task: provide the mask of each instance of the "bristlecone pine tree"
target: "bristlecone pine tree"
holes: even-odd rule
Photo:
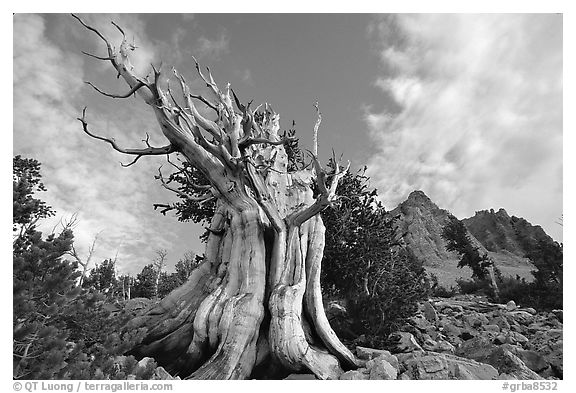
[[[84,27],[97,34],[107,47],[107,56],[90,56],[109,62],[129,86],[129,92],[119,95],[101,93],[110,97],[125,98],[137,94],[153,111],[163,134],[168,141],[167,146],[126,149],[118,146],[114,140],[96,135],[89,129],[85,109],[80,119],[85,134],[108,143],[116,150],[134,156],[134,162],[143,156],[178,153],[210,182],[207,187],[199,186],[197,195],[187,195],[194,200],[216,199],[215,213],[211,221],[203,265],[194,270],[186,283],[169,294],[145,314],[130,322],[128,329],[148,328],[146,337],[131,353],[140,356],[151,356],[170,371],[191,379],[242,379],[250,377],[255,368],[273,363],[290,372],[312,372],[320,379],[335,379],[346,369],[357,368],[358,360],[340,341],[330,327],[323,308],[320,284],[320,264],[323,256],[325,227],[319,214],[336,198],[335,192],[339,179],[349,170],[337,164],[331,174],[323,170],[317,160],[317,134],[321,119],[320,112],[315,126],[311,168],[289,171],[285,145],[291,138],[279,136],[279,116],[266,104],[263,110],[250,110],[250,103],[243,105],[228,85],[223,91],[218,87],[209,70],[207,79],[196,62],[197,73],[213,92],[215,103],[191,92],[183,77],[174,71],[180,86],[179,99],[171,89],[159,86],[160,71],[155,68],[152,80],[136,75],[128,57],[134,46],[128,43],[121,28],[115,25],[124,37],[119,47],[115,49],[100,32],[74,16]],[[213,121],[201,115],[193,101],[200,100],[215,111],[217,118]]]

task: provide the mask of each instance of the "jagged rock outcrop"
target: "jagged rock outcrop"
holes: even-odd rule
[[[496,213],[493,209],[478,211],[473,217],[467,218],[462,220],[468,229],[483,245],[487,250],[498,253],[509,253],[523,258],[529,250],[541,241],[548,243],[554,243],[553,239],[545,233],[543,229],[539,226],[534,226],[525,219],[509,215],[502,207]]]
[[[458,269],[457,265],[459,258],[457,253],[446,251],[446,243],[441,235],[443,228],[449,220],[454,217],[449,211],[438,207],[422,190],[416,190],[411,193],[408,198],[389,213],[391,217],[398,217],[396,224],[398,236],[401,237],[407,248],[421,261],[428,272],[433,273],[439,278],[440,284],[447,286],[455,285],[457,278],[467,279],[471,277],[471,269]],[[469,230],[468,234],[472,242],[479,250],[481,254],[486,253],[494,260],[495,264],[505,276],[520,276],[530,281],[533,277],[530,272],[535,268],[516,246],[502,247],[485,247],[484,239],[492,239],[490,244],[495,244],[496,240],[500,233],[510,237],[510,230],[502,231],[492,231],[490,236],[476,237],[477,231]],[[532,227],[526,220],[508,217],[509,221],[513,223],[523,233],[529,233],[528,238],[542,239],[541,227]],[[513,244],[508,239],[497,242]],[[475,221],[471,219],[465,219],[464,223]],[[498,212],[503,217],[508,215],[504,212]],[[471,225],[475,229],[481,225]]]
[[[390,212],[390,216],[399,217],[396,222],[397,228],[397,232],[403,239],[407,246],[413,253],[418,258],[422,261],[425,266],[437,267],[444,264],[448,261],[456,262],[459,259],[456,253],[447,251],[445,246],[446,242],[441,237],[442,229],[452,215],[448,210],[441,209],[422,191],[416,190],[409,195],[406,201],[402,202],[399,206]]]

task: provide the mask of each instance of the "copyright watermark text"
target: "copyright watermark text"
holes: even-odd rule
[[[109,381],[100,381],[96,382],[92,381],[63,382],[35,381],[29,381],[27,382],[14,382],[13,389],[17,392],[21,391],[32,392],[40,391],[63,392],[111,392],[134,391],[170,391],[174,388],[171,383],[163,383],[143,381],[119,381],[115,382]]]
[[[509,390],[510,392],[525,391],[552,391],[557,390],[557,382],[551,381],[534,381],[532,382],[514,382],[516,383],[503,382],[502,386],[502,390]]]

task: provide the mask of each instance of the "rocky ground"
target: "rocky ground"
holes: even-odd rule
[[[519,307],[512,301],[505,305],[491,303],[482,297],[471,295],[459,295],[452,298],[433,298],[420,304],[418,313],[399,331],[390,336],[395,345],[387,350],[374,349],[355,345],[356,356],[363,361],[363,366],[357,370],[344,372],[339,379],[345,380],[367,379],[388,380],[443,380],[544,379],[563,379],[563,315],[561,309],[550,312],[538,312],[531,308]],[[345,316],[344,309],[332,303],[327,309],[329,316],[336,317],[330,323],[340,327]],[[152,379],[180,379],[171,377],[161,366],[154,370]],[[312,374],[292,374],[285,379],[316,379]],[[139,367],[147,367],[150,357],[139,361]],[[362,342],[361,336],[355,342]]]
[[[399,331],[391,335],[396,345],[390,351],[378,350],[356,346],[356,355],[367,362],[362,368],[344,373],[340,379],[421,379],[425,380],[452,379],[563,379],[563,336],[562,311],[538,313],[534,309],[518,307],[513,301],[505,305],[489,303],[484,298],[470,295],[462,295],[450,299],[434,298],[421,304],[419,312]]]

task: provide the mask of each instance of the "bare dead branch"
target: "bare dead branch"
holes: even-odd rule
[[[217,106],[212,103],[202,96],[200,95],[196,95],[190,94],[190,97],[194,99],[200,100],[202,102],[207,106],[216,112],[219,113],[219,110]]]
[[[322,119],[321,113],[319,109],[318,102],[315,102],[314,106],[316,110],[317,114],[317,120],[314,127],[313,138],[312,153],[316,158],[318,154],[318,132]]]
[[[105,92],[101,90],[89,81],[85,81],[85,83],[89,85],[98,92],[103,95],[108,97],[115,98],[128,98],[134,94],[141,88],[146,86],[147,88],[147,84],[141,81],[140,81],[132,88],[127,93],[119,95],[115,94],[110,94]]]
[[[84,22],[81,18],[76,15],[72,13],[71,15],[81,23],[84,27],[98,35],[106,44],[109,49],[110,51],[111,49],[111,47],[107,39],[96,29],[90,26]]]
[[[123,40],[126,40],[126,36],[125,33],[122,28],[113,21],[111,21],[112,26],[113,25],[119,30],[123,37]]]
[[[223,94],[218,87],[212,75],[209,67],[206,67],[207,73],[208,71],[209,80],[207,80],[203,73],[202,73],[198,62],[194,56],[192,56],[195,63],[195,67],[200,77],[213,92],[218,99],[223,105],[225,109],[229,116],[233,116],[233,111],[231,99],[229,95],[229,83],[227,86],[227,93]]]
[[[247,109],[247,106],[244,106],[240,101],[235,93],[233,89],[230,89],[232,93],[234,100],[238,108],[241,112],[245,114]]]
[[[339,164],[335,162],[335,168],[330,189],[327,188],[326,183],[326,172],[321,167],[316,157],[310,152],[317,177],[318,188],[320,193],[313,204],[301,210],[298,210],[289,215],[286,219],[287,223],[291,226],[300,226],[309,219],[316,215],[329,206],[336,197],[335,192],[339,181],[346,173],[349,169],[350,163],[349,161],[345,170],[341,170]]]
[[[139,155],[135,157],[130,163],[126,164],[125,164],[121,162],[120,163],[121,166],[126,168],[131,166],[135,164],[142,156],[143,155]]]
[[[96,135],[89,131],[88,126],[86,119],[86,112],[87,108],[85,107],[83,110],[82,117],[77,119],[82,123],[84,132],[93,138],[109,143],[115,150],[121,153],[129,155],[135,155],[137,156],[132,163],[126,165],[121,164],[126,167],[133,165],[137,160],[143,156],[152,155],[160,155],[169,154],[177,150],[175,148],[172,144],[161,147],[151,147],[140,149],[123,148],[117,145],[117,144],[113,138],[108,138]]]
[[[114,60],[114,57],[109,57],[111,56],[105,57],[98,56],[84,51],[81,52],[81,53],[87,56],[95,58],[99,60],[105,61],[109,61]]]

